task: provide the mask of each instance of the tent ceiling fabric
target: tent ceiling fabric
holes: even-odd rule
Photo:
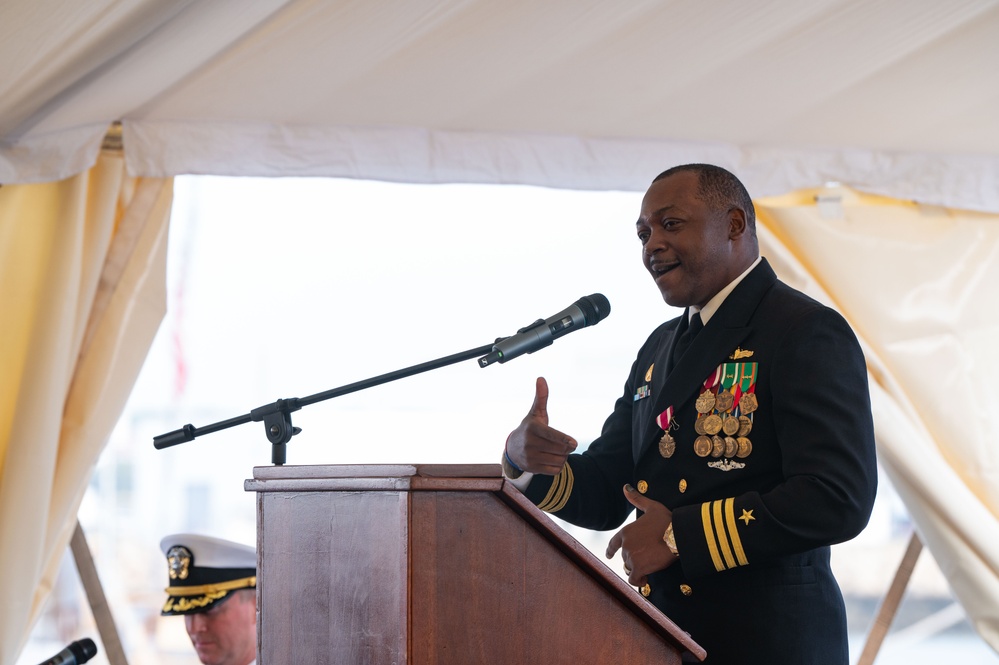
[[[127,162],[133,175],[170,176],[179,174],[344,176],[417,182],[511,182],[586,189],[643,189],[658,170],[681,161],[713,161],[731,167],[757,197],[837,181],[865,191],[957,207],[999,212],[999,1],[837,0],[704,1],[446,0],[313,2],[308,0],[210,0],[206,2],[9,0],[0,7],[0,56],[8,66],[0,82],[0,182],[51,181],[81,171],[95,161],[101,138],[111,121],[123,120]]]

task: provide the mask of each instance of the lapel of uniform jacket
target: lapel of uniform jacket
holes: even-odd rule
[[[647,435],[640,441],[633,442],[636,462],[663,433],[654,421],[655,417],[671,405],[677,410],[690,399],[698,394],[704,381],[748,335],[750,321],[761,299],[776,281],[776,275],[764,258],[759,265],[734,289],[708,323],[694,339],[672,371],[656,377],[653,386],[655,399],[653,411],[653,422],[646,429]],[[687,327],[679,324],[672,334],[666,353],[671,354],[681,330]],[[667,354],[658,359],[665,371]]]

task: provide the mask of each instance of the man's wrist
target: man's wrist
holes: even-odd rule
[[[515,464],[509,455],[505,445],[501,463],[504,475],[508,478],[513,479],[517,479],[525,472]]]
[[[672,522],[670,522],[665,531],[663,538],[664,541],[674,556],[679,557],[678,550],[676,545]]]

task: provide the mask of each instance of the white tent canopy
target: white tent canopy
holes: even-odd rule
[[[128,169],[133,176],[170,176],[179,174],[343,176],[413,182],[520,183],[569,188],[640,190],[662,166],[694,160],[714,162],[734,169],[758,197],[835,181],[864,191],[966,209],[999,212],[999,3],[992,0],[879,0],[665,2],[432,0],[405,2],[309,2],[305,0],[208,0],[204,2],[12,0],[0,6],[0,183],[50,181],[77,173],[92,165],[109,123],[122,120]]]
[[[713,162],[736,172],[758,202],[761,245],[782,278],[841,308],[867,346],[881,459],[979,634],[999,651],[999,499],[994,424],[999,408],[979,391],[999,369],[994,285],[999,276],[999,0],[758,0],[540,0],[329,0],[3,0],[0,11],[0,284],[9,324],[0,328],[0,546],[8,601],[0,606],[0,665],[12,664],[50,587],[89,475],[162,318],[167,227],[174,175],[349,177],[419,183],[514,183],[562,188],[642,191],[661,169],[684,162]],[[832,210],[817,210],[816,197],[828,183],[841,183]],[[113,124],[121,125],[124,149],[101,152]]]

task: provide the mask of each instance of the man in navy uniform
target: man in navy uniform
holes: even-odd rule
[[[607,550],[608,559],[620,550],[629,582],[707,650],[707,664],[847,665],[848,649],[844,600],[830,569],[830,545],[855,537],[867,524],[876,494],[877,476],[873,427],[865,360],[855,335],[841,315],[779,281],[767,261],[759,256],[754,206],[741,181],[716,165],[692,164],[673,168],[657,176],[645,195],[636,228],[644,263],[668,305],[685,308],[682,315],[659,326],[643,345],[600,436],[583,453],[575,453],[576,440],[548,425],[546,381],[539,377],[532,410],[508,438],[503,458],[504,473],[538,506],[571,523],[595,530],[617,529],[635,508],[639,516],[612,535]]]
[[[186,629],[199,658],[204,665],[248,665],[256,661],[256,555],[253,547],[217,538],[193,534],[175,534],[162,539],[160,546],[168,565],[168,597],[160,614],[184,616]]]

